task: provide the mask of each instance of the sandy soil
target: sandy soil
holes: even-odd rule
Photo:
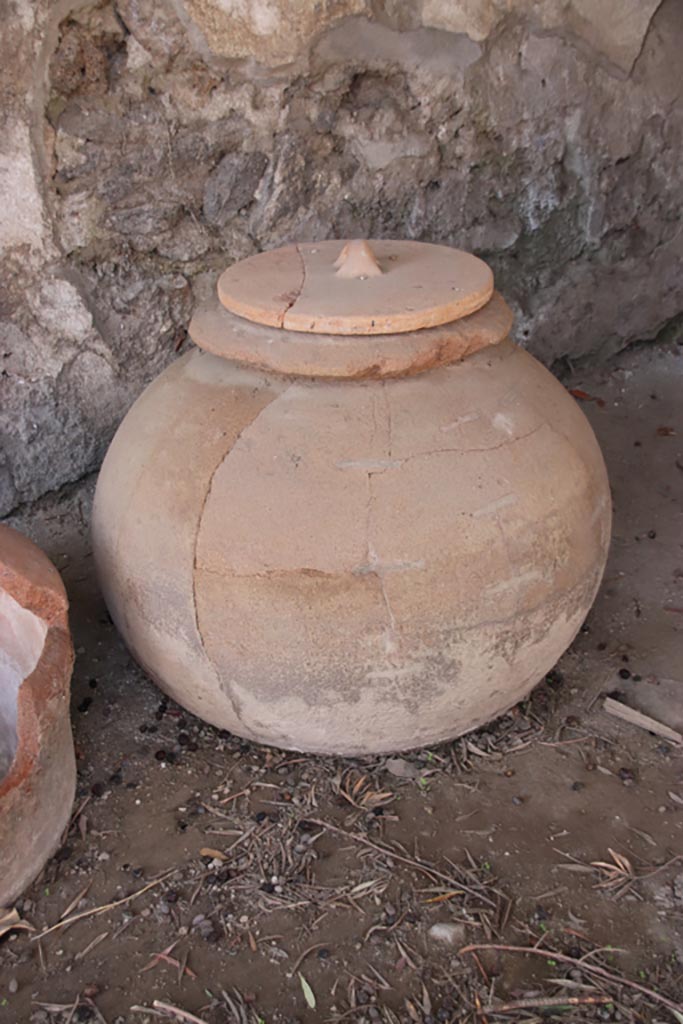
[[[610,562],[598,600],[575,644],[527,702],[491,726],[452,744],[404,756],[347,761],[309,757],[253,746],[198,722],[163,697],[129,658],[106,614],[93,575],[87,528],[94,480],[61,491],[9,520],[42,545],[62,572],[70,594],[77,659],[73,682],[73,720],[80,775],[73,822],[60,850],[16,908],[35,931],[15,930],[0,940],[0,1022],[142,1024],[175,1019],[154,1000],[182,1009],[180,1020],[210,1024],[342,1020],[401,1022],[519,1020],[683,1021],[683,748],[605,714],[602,700],[607,693],[683,731],[683,348],[673,345],[656,352],[644,347],[570,380],[603,445],[614,493],[615,523]],[[470,944],[540,948],[548,955],[486,949],[460,954]],[[63,917],[81,913],[83,918],[40,936]]]

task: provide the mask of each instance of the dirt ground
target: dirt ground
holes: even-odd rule
[[[602,443],[613,487],[615,518],[610,561],[597,603],[572,647],[528,701],[485,729],[456,742],[394,758],[324,759],[258,747],[204,725],[164,698],[131,661],[108,618],[94,579],[87,531],[94,479],[51,496],[10,520],[44,547],[61,571],[69,591],[77,657],[73,681],[73,722],[80,774],[73,821],[61,848],[16,908],[34,931],[16,930],[0,940],[0,1022],[142,1024],[174,1020],[226,1024],[332,1021],[372,1022],[591,1020],[683,1022],[683,748],[604,713],[607,693],[683,731],[683,348],[673,343],[656,351],[644,346],[570,380]],[[183,1011],[174,1017],[158,1003]]]

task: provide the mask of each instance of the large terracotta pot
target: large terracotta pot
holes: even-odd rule
[[[196,314],[189,331],[198,346],[155,379],[124,419],[102,467],[94,508],[95,551],[101,583],[112,616],[138,661],[168,694],[195,714],[238,735],[288,748],[350,755],[410,748],[451,738],[485,722],[524,697],[570,644],[591,606],[604,569],[610,530],[610,498],[604,463],[590,426],[572,398],[544,367],[507,338],[512,318],[483,262],[454,250],[415,243],[376,242],[374,260],[364,244],[352,244],[337,262],[342,242],[278,249],[233,266],[219,280],[219,301]]]
[[[74,652],[68,627],[66,594],[57,570],[32,542],[9,527],[0,525],[0,907],[9,906],[38,874],[58,846],[71,813],[76,781],[76,768],[69,713],[69,694]]]

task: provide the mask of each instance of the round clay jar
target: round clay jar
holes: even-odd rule
[[[507,337],[513,320],[484,262],[458,250],[412,242],[310,242],[261,254],[230,267],[219,279],[217,299],[196,313],[189,332],[198,346],[157,377],[131,409],[113,440],[98,481],[93,522],[96,561],[108,609],[137,660],[169,696],[200,717],[242,737],[295,750],[352,755],[403,750],[456,737],[503,712],[528,694],[570,644],[592,604],[604,570],[612,514],[605,466],[593,432],[574,400],[544,367]]]

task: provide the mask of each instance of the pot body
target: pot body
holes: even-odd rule
[[[249,739],[298,750],[349,755],[401,750],[452,738],[489,720],[524,697],[569,646],[591,606],[605,566],[611,522],[609,489],[602,455],[587,420],[563,387],[530,355],[506,340],[455,364],[403,379],[334,382],[268,375],[195,350],[172,365],[144,392],[121,425],[104,462],[97,488],[93,521],[96,561],[109,611],[137,660],[170,696],[201,718]]]

